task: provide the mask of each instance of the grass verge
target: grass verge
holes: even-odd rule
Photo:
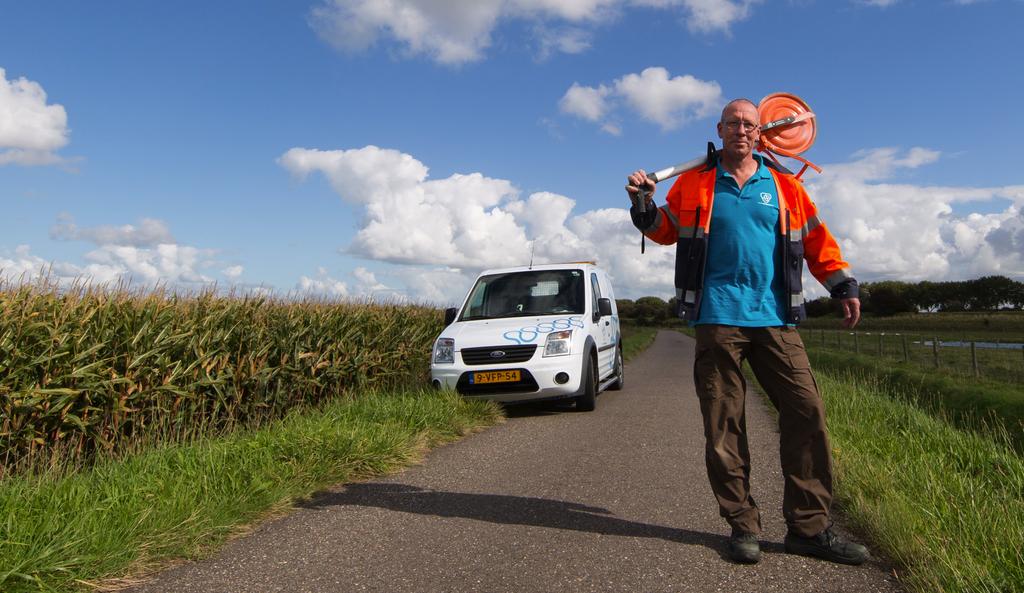
[[[621,329],[623,340],[623,357],[628,361],[648,348],[654,341],[659,328],[657,327],[630,325],[623,324]]]
[[[993,435],[992,427],[1002,426],[998,432],[1005,432],[1018,452],[1024,452],[1024,394],[1018,385],[982,379],[958,378],[930,373],[926,370],[894,364],[889,366],[869,356],[810,348],[808,352],[814,369],[835,374],[843,370],[856,370],[859,377],[869,377],[872,381],[892,386],[893,393],[899,393],[926,411],[962,428],[980,430],[983,435]]]
[[[996,438],[981,436],[978,432],[958,429],[908,403],[916,394],[857,371],[832,369],[818,369],[818,381],[827,404],[830,433],[835,456],[837,502],[844,515],[874,543],[875,548],[904,568],[903,580],[917,592],[1024,592],[1024,553],[1020,544],[1024,539],[1024,459],[1014,452],[1005,433]]]
[[[92,583],[144,573],[174,558],[194,558],[206,554],[242,527],[328,485],[391,471],[420,457],[425,449],[502,420],[500,409],[489,402],[467,401],[453,393],[415,390],[396,393],[374,392],[327,404],[318,409],[296,412],[259,430],[139,452],[121,459],[102,460],[87,469],[8,477],[0,482],[0,591],[76,591]]]
[[[937,336],[944,340],[958,340],[963,339],[1017,341],[1024,336],[1024,311],[1004,311],[1002,312],[955,312],[933,313],[907,313],[882,317],[866,314],[857,326],[857,330],[865,332],[902,332],[920,334],[930,337]],[[839,317],[830,315],[806,319],[799,325],[803,329],[817,329],[835,330],[839,325]]]

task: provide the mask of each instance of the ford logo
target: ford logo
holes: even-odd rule
[[[492,351],[489,356],[492,358],[502,358],[506,356],[506,352],[499,350],[495,350],[497,351]]]

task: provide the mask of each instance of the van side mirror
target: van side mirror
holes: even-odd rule
[[[598,310],[595,319],[599,319],[599,318],[604,316],[608,316],[612,314],[612,308],[610,299],[606,298],[599,298],[598,301]]]
[[[452,323],[455,320],[458,310],[457,308],[445,308],[444,324],[446,327]]]

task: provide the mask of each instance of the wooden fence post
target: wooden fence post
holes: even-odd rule
[[[905,363],[909,361],[909,354],[906,335],[902,333],[901,338],[902,336],[903,359]]]
[[[859,343],[858,332],[854,331],[854,345],[855,353],[859,354],[860,350],[859,349]]]
[[[939,342],[937,337],[933,337],[933,356],[934,364],[935,368],[939,368],[940,364],[939,359]]]
[[[879,333],[878,350],[878,356],[881,357],[883,356],[883,341],[884,333]]]
[[[974,378],[978,378],[980,375],[977,356],[976,344],[975,340],[970,342],[972,365]]]

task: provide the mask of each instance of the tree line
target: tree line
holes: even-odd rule
[[[889,316],[901,313],[926,311],[933,312],[989,311],[1004,310],[1024,310],[1024,282],[1019,282],[1003,276],[986,276],[974,280],[933,282],[929,281],[913,282],[891,281],[865,282],[860,285],[862,312],[880,316]],[[667,301],[655,296],[647,296],[634,300],[617,298],[616,302],[620,318],[641,325],[662,325],[674,319],[677,301],[675,297]],[[838,310],[838,303],[829,297],[823,297],[806,302],[806,308],[809,318],[835,314]]]

